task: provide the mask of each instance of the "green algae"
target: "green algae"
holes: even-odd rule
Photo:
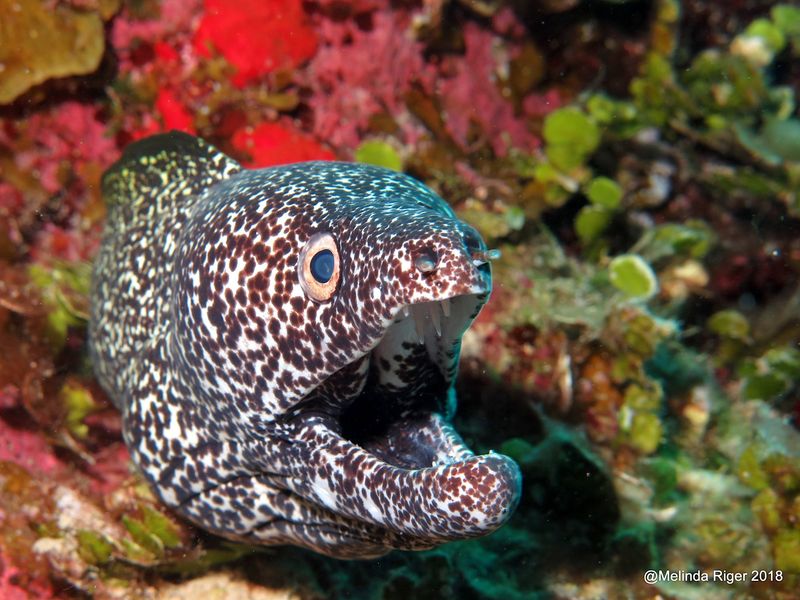
[[[600,131],[595,123],[585,112],[575,107],[567,107],[550,112],[544,121],[543,135],[546,144],[545,151],[547,157],[556,169],[566,172],[572,171],[584,163],[589,156],[596,150],[600,142],[601,136]]]
[[[164,544],[161,538],[148,528],[143,521],[131,516],[123,515],[122,522],[125,527],[130,534],[132,539],[137,545],[145,550],[157,559],[163,558],[165,549]]]
[[[97,411],[100,407],[88,389],[76,381],[68,380],[60,390],[60,396],[66,411],[65,424],[68,431],[74,436],[79,439],[85,439],[89,432],[88,426],[84,423],[84,419],[89,415]]]
[[[637,450],[644,454],[651,454],[656,451],[661,442],[663,431],[663,427],[660,419],[657,415],[650,413],[638,413],[633,415],[630,425],[627,429],[629,443]],[[624,409],[620,414],[624,416]]]
[[[658,290],[658,282],[657,277],[648,263],[638,255],[632,254],[616,256],[609,265],[608,270],[611,283],[628,297],[646,299],[652,297]]]
[[[608,227],[613,217],[613,212],[607,208],[602,206],[591,205],[582,208],[576,217],[574,225],[576,233],[583,244],[587,245],[599,239],[603,233]]]
[[[611,210],[618,208],[622,198],[622,190],[618,184],[613,180],[607,177],[599,176],[591,180],[586,188],[586,194],[591,203],[599,207]]]
[[[775,491],[769,488],[764,488],[754,497],[751,503],[751,508],[766,531],[771,532],[775,532],[780,528],[781,522],[781,499]]]
[[[115,549],[114,544],[103,535],[99,533],[89,530],[80,530],[76,532],[76,537],[79,545],[78,552],[89,563],[98,565],[106,563],[110,560]]]
[[[795,387],[800,376],[800,351],[792,346],[771,348],[758,358],[746,358],[739,363],[738,368],[739,374],[742,378],[742,394],[744,398],[752,400],[757,399],[769,402],[775,402]]]
[[[800,574],[800,530],[784,530],[777,534],[773,541],[775,564],[776,568],[786,571],[787,573]]]
[[[726,338],[747,342],[750,338],[750,324],[744,315],[740,312],[733,309],[727,309],[714,313],[709,319],[707,323],[709,330],[717,334]]]
[[[182,542],[181,530],[174,522],[159,511],[149,505],[145,505],[142,510],[143,512],[143,519],[142,524],[149,532],[160,540],[164,548],[171,549],[177,548],[181,546]]]
[[[51,265],[33,263],[29,266],[28,273],[32,284],[40,292],[47,314],[48,334],[51,344],[59,350],[65,343],[68,330],[72,327],[83,327],[88,319],[88,298],[90,285],[91,267],[90,263],[78,263],[56,262]]]
[[[397,171],[403,171],[403,162],[402,158],[395,148],[389,143],[385,141],[375,139],[362,142],[355,151],[354,157],[356,161],[380,166]]]

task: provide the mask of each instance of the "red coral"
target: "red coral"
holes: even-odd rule
[[[237,131],[232,138],[232,144],[239,152],[249,154],[252,160],[244,163],[250,167],[260,167],[312,160],[331,160],[335,158],[334,154],[320,145],[316,140],[297,131],[276,123],[264,123],[253,129],[248,128]]]
[[[177,62],[180,57],[179,53],[170,45],[164,42],[157,42],[152,46],[156,57],[161,61],[166,63]]]
[[[192,115],[179,101],[174,91],[169,88],[162,88],[159,92],[156,100],[155,105],[162,118],[165,129],[169,131],[173,129],[189,133],[195,133]]]
[[[130,128],[129,137],[123,137],[124,143],[120,143],[123,146],[130,142],[145,138],[163,131],[163,129],[156,119],[150,114],[146,114],[141,117],[141,122],[138,127],[135,126]]]
[[[238,70],[233,79],[234,84],[241,86],[263,75],[278,69],[294,68],[314,55],[317,44],[316,35],[310,27],[300,0],[241,0],[234,2],[223,0],[205,0],[205,12],[194,38],[195,47],[200,54],[207,54],[210,45],[215,48]]]

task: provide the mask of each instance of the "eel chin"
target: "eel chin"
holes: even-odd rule
[[[294,479],[294,491],[337,514],[387,530],[392,548],[424,548],[448,541],[484,535],[496,529],[508,520],[520,498],[521,477],[518,466],[508,457],[494,453],[474,455],[448,421],[455,406],[450,385],[455,374],[461,336],[483,302],[480,295],[464,295],[437,302],[418,303],[398,309],[381,340],[359,364],[364,383],[342,411],[307,411],[299,435],[308,452],[304,481]]]

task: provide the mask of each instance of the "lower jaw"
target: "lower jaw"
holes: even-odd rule
[[[361,446],[346,439],[320,421],[310,421],[299,430],[300,443],[295,449],[305,454],[297,464],[296,473],[286,481],[292,491],[337,514],[386,529],[396,534],[414,538],[415,544],[421,546],[484,535],[498,528],[510,517],[519,499],[521,478],[517,465],[510,458],[497,454],[475,456],[450,426],[435,412],[404,421],[393,424],[386,439]]]

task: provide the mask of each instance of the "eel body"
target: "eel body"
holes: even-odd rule
[[[163,502],[204,529],[225,537],[260,544],[294,544],[339,558],[369,558],[394,549],[425,549],[443,542],[487,534],[507,521],[519,498],[520,476],[516,463],[501,454],[474,455],[448,423],[456,406],[453,387],[462,335],[492,290],[488,252],[476,231],[458,219],[443,200],[412,177],[372,166],[333,162],[312,162],[248,171],[198,138],[174,132],[135,142],[104,176],[103,191],[110,213],[93,277],[90,348],[98,379],[123,415],[125,439],[133,460]]]

